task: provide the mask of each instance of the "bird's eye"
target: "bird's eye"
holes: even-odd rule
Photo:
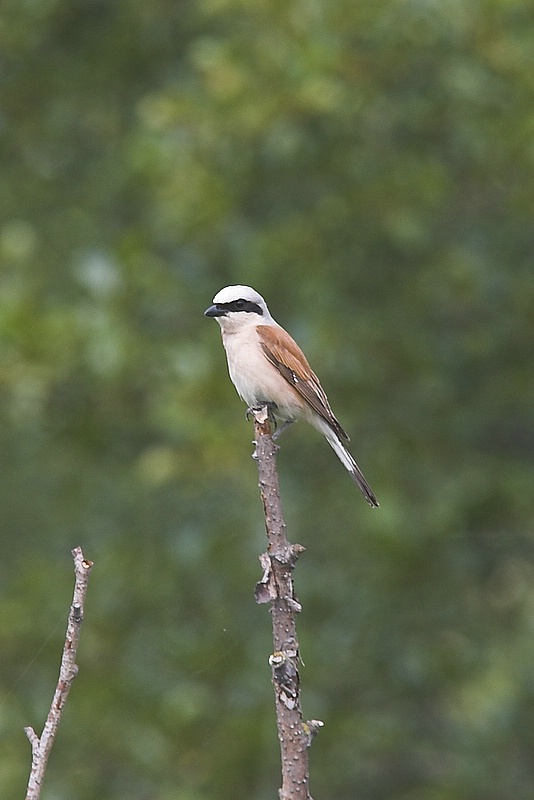
[[[245,307],[246,301],[243,299],[238,299],[235,304],[237,309],[241,310],[242,309]]]

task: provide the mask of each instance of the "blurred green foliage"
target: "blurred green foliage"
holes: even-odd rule
[[[263,522],[245,413],[228,379],[217,327],[201,314],[223,284],[249,283],[266,296],[274,316],[298,338],[320,376],[382,507],[372,513],[320,437],[297,426],[283,437],[279,465],[290,539],[308,547],[297,571],[304,713],[327,723],[311,749],[312,793],[323,800],[524,800],[534,793],[534,259],[534,13],[528,0],[359,0],[182,0],[77,0],[3,1],[0,16],[0,450],[1,590],[0,797],[23,797],[31,757],[23,725],[42,726],[55,683],[72,585],[71,548],[79,543],[94,561],[76,679],[50,762],[43,800],[266,800],[277,795],[279,760],[269,676],[269,615],[251,599],[263,542]]]

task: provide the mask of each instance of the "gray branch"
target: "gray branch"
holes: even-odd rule
[[[32,727],[26,727],[25,732],[31,744],[32,752],[32,764],[27,789],[26,800],[39,800],[48,760],[66,701],[73,681],[78,671],[75,659],[79,640],[81,624],[84,614],[84,606],[89,576],[93,563],[84,559],[82,548],[78,547],[71,551],[74,560],[75,580],[74,595],[69,615],[59,677],[53,699],[41,736],[37,735]]]
[[[273,652],[269,659],[275,696],[277,727],[281,750],[282,772],[282,786],[279,792],[280,800],[310,800],[309,787],[308,749],[313,736],[322,725],[322,721],[314,720],[307,723],[303,721],[300,700],[299,659],[299,648],[296,629],[296,614],[302,609],[294,593],[292,573],[299,555],[305,550],[298,544],[291,545],[287,539],[280,497],[278,475],[276,465],[276,448],[271,435],[271,424],[267,408],[253,409],[256,448],[254,456],[258,464],[260,494],[264,508],[266,531],[268,543],[267,551],[260,556],[263,574],[254,591],[257,603],[270,603],[273,629]]]

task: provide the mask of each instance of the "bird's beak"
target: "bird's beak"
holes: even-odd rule
[[[212,317],[225,316],[227,313],[226,309],[224,309],[217,305],[213,305],[204,311],[204,315],[208,317]]]

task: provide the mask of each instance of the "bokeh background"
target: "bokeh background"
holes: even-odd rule
[[[3,0],[0,12],[0,679],[0,797],[23,798],[31,757],[23,725],[42,726],[55,685],[73,579],[70,549],[79,543],[94,564],[78,661],[80,667],[51,758],[42,800],[268,800],[279,787],[279,760],[268,664],[271,643],[269,614],[252,599],[265,537],[249,425],[227,374],[218,328],[202,312],[226,283],[249,283],[266,296],[274,316],[296,336],[320,377],[382,507],[370,510],[322,438],[298,425],[283,436],[279,466],[289,537],[308,548],[297,569],[304,714],[326,722],[311,751],[312,793],[319,800],[525,800],[534,794],[534,12],[529,0],[153,0]]]

